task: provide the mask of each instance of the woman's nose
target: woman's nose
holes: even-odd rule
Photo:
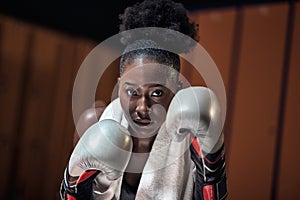
[[[140,117],[143,118],[147,118],[149,117],[150,103],[148,99],[146,98],[148,97],[144,97],[144,96],[140,98],[137,103],[136,110]]]

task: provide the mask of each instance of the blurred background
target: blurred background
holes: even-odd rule
[[[226,140],[226,148],[229,195],[229,200],[300,199],[298,192],[300,176],[300,160],[299,151],[300,133],[299,129],[300,115],[300,1],[246,1],[240,2],[225,0],[210,0],[191,1],[183,0],[178,2],[182,2],[188,10],[190,17],[199,24],[200,43],[211,56],[217,65],[224,81],[227,97],[227,115],[224,129]],[[77,71],[85,58],[94,47],[106,39],[118,33],[118,14],[122,13],[125,7],[137,1],[110,1],[103,3],[99,1],[66,2],[60,1],[29,1],[19,2],[0,0],[0,7],[0,150],[1,164],[0,199],[59,199],[59,189],[65,167],[73,147],[73,135],[75,128],[72,113],[72,89]],[[100,80],[101,86],[95,100],[97,105],[108,104],[118,73],[118,60],[105,71],[105,76]],[[190,68],[183,68],[183,72],[193,85],[202,84],[201,76]],[[87,85],[82,87],[82,96],[86,95],[84,89]]]

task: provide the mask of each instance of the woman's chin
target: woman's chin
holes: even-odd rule
[[[129,124],[132,130],[131,133],[132,136],[142,138],[148,138],[154,136],[156,134],[157,134],[159,127],[160,129],[160,124],[159,124],[156,122],[152,122],[147,124],[143,123],[137,123],[133,122]]]

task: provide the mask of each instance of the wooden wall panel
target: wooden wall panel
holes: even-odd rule
[[[20,111],[22,108],[23,81],[25,78],[27,53],[29,38],[31,33],[27,25],[5,17],[0,16],[0,26],[1,28],[0,39],[0,108],[1,112],[0,117],[0,155],[1,159],[0,170],[2,172],[0,186],[0,199],[4,199],[6,193],[9,189],[11,177],[11,169],[14,168],[13,163],[15,155],[15,149],[18,144],[19,134],[18,132],[19,126],[18,122],[20,118]]]
[[[60,52],[62,56],[58,67],[63,68],[58,75],[58,85],[64,85],[63,87],[59,87],[56,89],[55,102],[56,107],[53,116],[55,118],[51,132],[53,134],[51,143],[47,146],[51,151],[50,155],[57,155],[48,163],[54,165],[48,169],[49,174],[56,174],[50,179],[53,180],[48,183],[48,187],[44,187],[44,192],[45,198],[54,199],[59,199],[59,189],[63,176],[64,171],[73,149],[73,139],[75,128],[75,121],[72,109],[72,99],[73,85],[77,75],[78,70],[87,56],[95,46],[95,42],[82,38],[78,38],[72,39],[65,36],[60,38]],[[81,86],[82,95],[85,95],[85,89],[88,85],[88,79]],[[50,198],[46,195],[49,194],[49,189],[51,192]],[[61,141],[56,141],[58,137]],[[58,148],[53,149],[53,145]],[[52,162],[56,162],[56,164],[52,164]],[[82,96],[79,97],[81,101]]]
[[[44,185],[42,194],[44,199],[59,199],[59,189],[62,179],[64,170],[68,161],[70,155],[73,149],[73,136],[75,129],[75,124],[72,111],[72,99],[73,85],[79,68],[86,57],[95,46],[95,42],[81,38],[75,38],[59,35],[58,38],[59,42],[57,50],[58,60],[57,66],[59,70],[56,78],[57,82],[55,89],[54,100],[53,102],[54,106],[52,116],[52,125],[50,129],[50,133],[51,135],[49,139],[47,148],[49,156],[47,169],[48,179],[51,180]],[[85,94],[85,87],[88,87],[88,81],[85,81],[81,87],[81,95],[80,100]]]
[[[231,8],[230,9],[226,9],[210,10],[206,11],[190,12],[190,18],[199,24],[199,33],[200,39],[199,43],[204,47],[216,64],[220,72],[224,82],[226,88],[228,88],[230,70],[232,46],[233,42],[234,29],[236,13],[235,9]]]
[[[300,173],[299,171],[300,167],[299,144],[300,139],[299,122],[300,104],[299,106],[300,98],[300,88],[299,90],[300,82],[299,76],[300,74],[300,27],[300,3],[298,2],[295,7],[294,30],[292,40],[292,46],[290,58],[291,58],[288,79],[286,94],[286,99],[284,119],[283,126],[282,139],[281,160],[279,169],[280,169],[279,175],[277,199],[281,200],[290,199],[298,199],[299,197],[298,191],[299,187]]]
[[[199,34],[200,38],[199,43],[204,47],[207,52],[215,62],[220,72],[226,88],[228,85],[229,74],[230,68],[230,62],[233,39],[234,24],[236,13],[234,9],[230,8],[231,9],[223,9],[203,11],[198,11],[190,12],[189,15],[193,21],[199,24]],[[183,65],[182,69],[182,73],[189,81],[191,85],[206,85],[201,75],[197,70],[184,60],[182,60]]]
[[[72,84],[70,88],[69,89],[69,93],[71,100],[73,97],[73,90],[74,82],[75,82],[78,71],[84,61],[88,55],[93,49],[96,45],[95,42],[86,40],[79,38],[81,39],[76,39],[74,42],[75,47],[75,51],[74,64],[72,74],[72,81],[71,79]],[[74,97],[78,99],[79,104],[83,104],[84,99],[84,95],[86,95],[85,88],[88,87],[88,81],[84,81],[82,85],[80,87],[80,92],[81,90],[80,96]],[[72,118],[69,122],[69,118],[67,121],[68,123],[68,127],[73,129],[75,128],[74,126],[76,121],[74,121],[73,117],[72,108],[69,112],[69,116]],[[81,112],[82,112],[87,108],[81,108]],[[85,73],[86,77],[88,77],[88,73]],[[70,103],[71,105],[72,103],[72,99]]]
[[[43,191],[43,199],[59,199],[59,192],[60,184],[63,178],[63,173],[69,156],[70,150],[72,147],[73,128],[69,129],[66,128],[66,119],[73,117],[68,115],[68,113],[71,109],[71,103],[72,101],[70,93],[73,83],[74,76],[73,72],[74,68],[75,54],[76,49],[74,40],[63,36],[56,36],[59,42],[56,54],[58,56],[56,65],[57,69],[57,73],[53,87],[55,89],[52,102],[53,106],[52,112],[48,114],[51,119],[49,121],[50,125],[48,141],[45,147],[47,155],[45,162],[48,164],[44,168],[45,174],[47,181],[44,182]],[[68,138],[67,143],[64,143],[64,138]],[[65,163],[60,162],[61,158]]]
[[[285,40],[285,36],[288,8],[287,4],[273,4],[275,5],[257,6],[244,8],[243,13],[242,39],[235,99],[235,104],[232,121],[233,121],[231,146],[229,150],[230,162],[228,163],[228,173],[229,199],[233,200],[238,199],[250,200],[255,199],[270,199],[271,185],[276,133],[281,83],[281,77]]]
[[[18,155],[18,161],[14,164],[16,164],[15,180],[14,185],[15,188],[13,196],[16,199],[39,199],[42,195],[43,187],[43,182],[47,181],[47,175],[45,172],[47,165],[48,152],[46,147],[49,141],[49,131],[51,127],[54,96],[57,82],[57,77],[59,69],[58,62],[59,57],[58,52],[58,45],[59,41],[54,32],[37,28],[33,28],[34,34],[32,39],[29,58],[28,80],[22,84],[25,84],[24,90],[27,92],[22,98],[22,103],[24,107],[24,111],[22,114],[22,120],[19,122],[21,127],[17,153]]]
[[[113,98],[114,100],[117,96],[118,84],[117,86],[119,74],[119,63],[120,63],[119,59],[116,59],[115,61],[110,64],[104,72],[102,76],[99,81],[96,96],[97,104],[100,105],[108,105]]]
[[[93,106],[93,102],[86,102],[88,101],[86,97],[90,95],[90,90],[86,89],[90,87],[90,80],[89,82],[90,77],[93,72],[90,67],[85,67],[81,72],[81,76],[80,83],[81,83],[78,88],[79,92],[78,91],[77,96],[74,96],[75,99],[74,104],[76,108],[75,117],[74,121],[75,120],[76,122],[81,113],[85,111],[87,109]],[[82,40],[79,40],[75,43],[77,43],[76,48],[76,59],[75,64],[76,66],[74,72],[74,77],[72,86],[71,91],[71,95],[72,95],[74,83],[76,78],[77,82],[79,80],[77,76],[78,72],[79,69],[82,68],[83,63],[86,64],[86,62],[84,62],[96,45],[95,42]]]

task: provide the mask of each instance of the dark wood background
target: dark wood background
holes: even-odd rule
[[[300,165],[299,149],[300,133],[299,129],[300,97],[300,2],[279,2],[254,5],[236,6],[203,10],[192,10],[189,15],[200,24],[201,43],[215,61],[221,73],[226,87],[228,108],[225,126],[229,195],[228,199],[238,200],[243,199],[298,199],[299,171]],[[92,39],[73,35],[24,21],[2,14],[0,20],[0,147],[1,164],[0,199],[59,199],[59,187],[68,158],[72,150],[72,140],[74,129],[74,123],[72,113],[72,88],[77,71],[84,59],[98,43]],[[107,104],[111,98],[110,94],[118,75],[117,62],[107,71],[103,81],[108,88],[97,93],[96,100]],[[201,79],[192,69],[184,68],[184,73],[194,85],[201,84]]]

